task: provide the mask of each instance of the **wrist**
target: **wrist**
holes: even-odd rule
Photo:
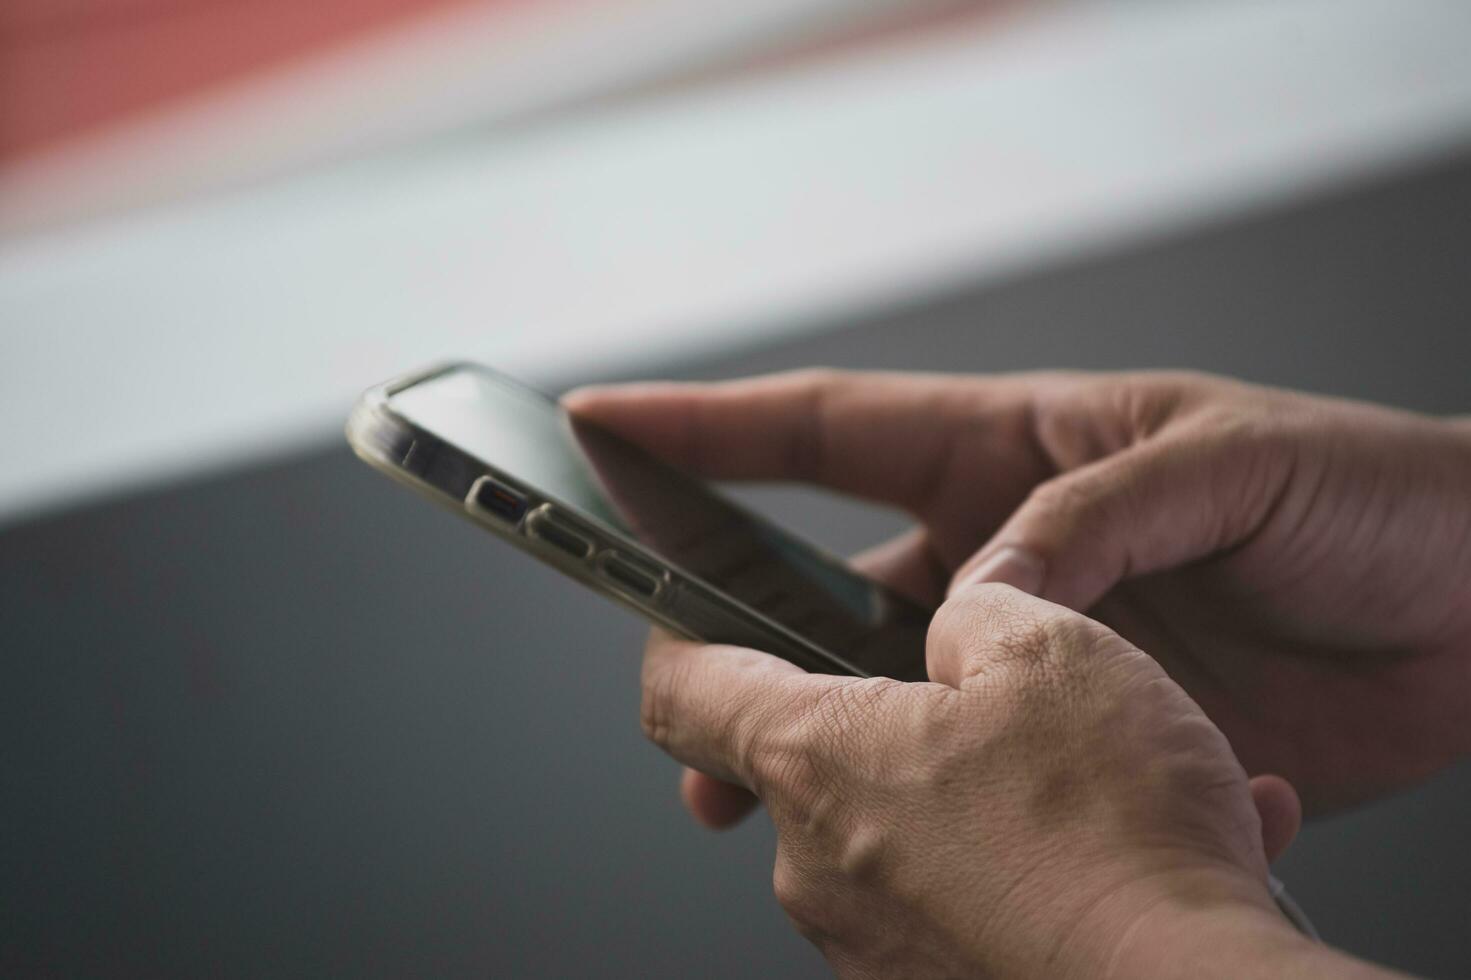
[[[1263,886],[1243,877],[1239,881],[1204,880],[1176,882],[1119,932],[1106,961],[1099,963],[1094,975],[1145,980],[1228,980],[1253,980],[1257,978],[1383,978],[1394,974],[1348,956],[1302,934],[1279,912]]]
[[[1214,946],[1217,933],[1251,928],[1267,931],[1283,926],[1288,940],[1297,934],[1276,908],[1266,888],[1243,869],[1223,863],[1208,862],[1185,865],[1178,854],[1158,854],[1151,861],[1136,863],[1123,880],[1104,887],[1080,875],[1071,893],[1054,911],[1054,934],[1064,937],[1049,957],[1052,975],[1069,978],[1109,978],[1113,980],[1197,975],[1190,972],[1204,943]]]
[[[1232,902],[1218,905],[1175,904],[1161,905],[1138,923],[1121,941],[1109,966],[1109,977],[1163,980],[1178,978],[1232,978],[1277,977],[1294,975],[1284,967],[1295,959],[1311,957],[1318,944],[1297,932],[1278,912],[1253,904]]]

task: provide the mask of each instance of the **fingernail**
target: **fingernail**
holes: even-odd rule
[[[954,586],[952,592],[983,583],[996,583],[1009,585],[1021,591],[1035,595],[1041,590],[1045,574],[1045,564],[1041,557],[1029,550],[1014,546],[1005,546],[985,560]]]

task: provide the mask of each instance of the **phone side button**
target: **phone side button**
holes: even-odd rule
[[[471,508],[492,516],[500,520],[514,525],[520,521],[527,508],[527,498],[489,476],[481,476],[473,484],[466,497],[466,502]]]
[[[544,504],[533,511],[526,517],[526,529],[530,535],[576,558],[585,560],[593,551],[593,542],[570,528],[554,516],[548,504]]]
[[[596,565],[599,573],[607,580],[618,588],[635,595],[651,598],[659,594],[663,585],[663,576],[655,569],[642,562],[615,551],[605,551],[597,558]]]

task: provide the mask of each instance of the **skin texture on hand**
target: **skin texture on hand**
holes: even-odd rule
[[[1288,844],[1300,819],[1295,784],[1315,811],[1370,798],[1417,781],[1471,748],[1471,450],[1468,425],[1193,375],[1022,375],[986,378],[808,372],[713,385],[641,385],[573,394],[569,407],[686,468],[715,478],[800,479],[901,507],[917,517],[916,530],[860,559],[871,575],[940,608],[929,638],[929,684],[812,676],[760,653],[676,642],[656,634],[645,665],[644,723],[649,736],[690,767],[683,793],[695,816],[716,827],[738,820],[760,796],[779,830],[776,893],[797,923],[845,975],[1332,976],[1379,973],[1300,939],[1273,909],[1264,887],[1266,862]]]
[[[904,508],[920,525],[873,560],[883,576],[917,598],[935,605],[950,585],[980,573],[1093,616],[1157,658],[1224,731],[1249,773],[1281,773],[1298,789],[1310,813],[1327,811],[1412,785],[1471,750],[1471,556],[1471,426],[1363,404],[1301,395],[1196,374],[1030,374],[984,377],[808,371],[719,384],[640,384],[575,393],[568,405],[684,468],[715,478],[801,480]],[[724,809],[719,793],[695,785],[686,797],[710,800],[712,818]]]
[[[1233,977],[1290,975],[1288,963],[1338,977],[1363,968],[1297,935],[1275,909],[1265,886],[1267,860],[1261,823],[1245,773],[1218,729],[1152,659],[1099,623],[1004,585],[980,585],[960,591],[940,607],[926,646],[932,683],[812,675],[755,650],[692,644],[656,633],[646,652],[642,717],[646,735],[688,766],[753,791],[766,805],[779,834],[773,888],[789,917],[844,977],[1119,977],[1207,975],[1213,962]],[[1207,957],[1194,942],[1204,935],[1221,944]],[[1176,944],[1181,961],[1160,962],[1159,951]]]

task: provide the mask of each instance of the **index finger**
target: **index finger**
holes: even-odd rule
[[[812,482],[923,514],[950,482],[952,470],[962,459],[988,458],[999,465],[1009,463],[1004,449],[1031,453],[1033,444],[1028,433],[1030,388],[1021,379],[995,378],[983,382],[963,376],[807,370],[717,383],[644,383],[579,389],[563,398],[568,410],[634,442],[680,468],[712,478],[794,480]]]
[[[774,737],[805,697],[812,697],[813,681],[839,680],[806,673],[794,665],[770,655],[745,648],[704,644],[679,639],[660,629],[653,630],[646,648],[642,672],[641,723],[646,736],[678,761],[720,779],[752,789],[757,781],[753,756],[759,754],[763,742]]]

